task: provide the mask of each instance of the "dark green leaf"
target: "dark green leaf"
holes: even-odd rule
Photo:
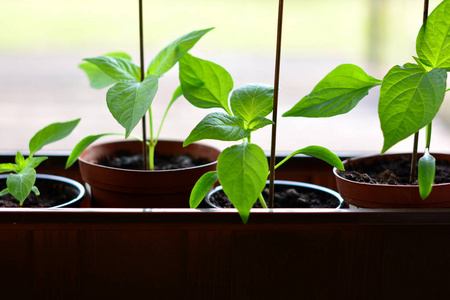
[[[233,91],[230,100],[231,109],[235,116],[240,117],[248,123],[252,122],[256,117],[265,117],[272,112],[273,106],[273,100],[274,90],[272,86],[260,84],[248,84]]]
[[[198,206],[205,197],[214,184],[217,180],[218,179],[218,175],[216,171],[211,171],[206,173],[196,182],[196,183],[190,194],[190,208],[197,208]]]
[[[152,103],[158,89],[158,77],[155,75],[148,75],[143,82],[119,82],[107,91],[107,104],[110,111],[113,116],[117,121],[121,125],[125,128],[126,132],[125,136],[128,137],[131,132],[148,110]]]
[[[163,49],[152,61],[149,66],[148,70],[148,74],[154,74],[158,76],[162,75],[171,69],[179,60],[184,55],[195,45],[197,41],[213,28],[210,28],[191,32],[177,39]]]
[[[140,68],[134,64],[130,61],[126,59],[118,57],[104,56],[98,56],[100,57],[89,58],[83,59],[86,61],[95,65],[104,73],[109,77],[119,82],[140,82]]]
[[[88,136],[86,137],[82,140],[75,146],[67,160],[66,165],[66,169],[73,165],[84,150],[90,145],[98,139],[104,136],[113,135],[124,135],[120,133],[104,133],[106,134],[101,134]]]
[[[382,152],[383,153],[400,141],[408,137],[412,134],[418,131],[433,120],[441,105],[444,98],[447,74],[445,69],[434,69],[429,72],[425,71],[422,67],[414,64],[406,64],[406,65],[393,67],[384,78],[380,93],[380,98],[378,110],[381,126],[384,136],[384,144]]]
[[[32,157],[37,151],[41,150],[44,146],[62,139],[69,135],[79,123],[81,119],[77,119],[72,121],[55,123],[49,125],[45,127],[36,133],[32,138],[29,143],[30,157]]]
[[[36,178],[36,171],[32,168],[26,168],[17,173],[18,174],[13,173],[8,175],[7,182],[7,186],[10,194],[22,203],[30,193],[35,182]]]
[[[230,116],[224,113],[217,112],[209,114],[194,128],[190,134],[186,139],[183,145],[186,146],[197,141],[205,139],[210,139],[226,141],[236,141],[244,138],[248,136],[251,131],[247,129],[244,129],[244,121],[241,119],[236,117]]]
[[[448,17],[450,14],[450,1],[446,0],[441,2],[428,17],[426,23],[422,25],[416,40],[416,50],[420,60],[426,65],[435,68],[444,68],[450,71],[450,20]]]
[[[344,167],[342,162],[340,158],[332,152],[326,148],[319,146],[310,146],[303,148],[293,152],[279,163],[277,164],[275,168],[280,167],[285,162],[294,156],[300,154],[311,156],[322,160],[342,171],[344,171]]]
[[[90,82],[91,87],[96,89],[100,89],[116,83],[117,81],[108,76],[95,65],[88,62],[86,62],[79,65],[80,68],[84,70]],[[104,55],[107,56],[123,58],[127,60],[131,61],[131,57],[127,54],[122,52],[115,52]]]
[[[255,117],[250,123],[248,127],[250,130],[254,131],[258,129],[262,128],[268,125],[272,125],[273,123],[274,122],[270,120],[263,117]]]
[[[283,114],[283,117],[329,117],[347,113],[351,110],[368,94],[369,90],[375,86],[380,85],[381,81],[368,75],[358,66],[350,64],[344,64],[339,66],[323,78],[315,87],[311,93],[303,98],[288,111]]]
[[[255,144],[243,143],[225,149],[219,156],[218,160],[217,169],[219,180],[222,185],[224,191],[234,206],[238,211],[243,222],[247,223],[250,211],[252,207],[263,190],[266,183],[268,171],[268,162],[263,150]]]
[[[191,54],[185,54],[180,60],[180,82],[183,92],[184,97],[193,105],[200,108],[211,108],[216,107],[223,108],[229,113],[228,102],[228,96],[233,87],[233,82],[231,76],[225,69],[218,65],[209,61],[203,60],[190,55]]]
[[[428,149],[427,149],[423,156],[419,160],[418,169],[419,189],[420,195],[422,199],[426,199],[431,192],[435,177],[436,164],[436,160],[433,156],[429,154]]]

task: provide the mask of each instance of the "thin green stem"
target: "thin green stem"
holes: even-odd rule
[[[432,123],[430,122],[426,127],[426,148],[429,149],[430,149],[431,139],[432,127]]]
[[[263,194],[259,194],[259,197],[258,197],[261,204],[263,208],[268,208],[268,207],[262,195]]]
[[[150,170],[154,170],[154,155],[155,151],[154,151],[156,146],[157,140],[154,139],[154,133],[153,135],[154,130],[153,121],[152,110],[150,106],[149,111],[149,119],[150,135],[150,139],[148,144],[149,148],[148,158],[149,162],[149,168]]]

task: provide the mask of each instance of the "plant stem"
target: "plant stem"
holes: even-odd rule
[[[270,181],[269,186],[269,196],[268,200],[270,209],[274,207],[274,191],[275,169],[276,136],[277,122],[278,100],[279,83],[280,71],[281,49],[282,28],[283,18],[283,6],[284,2],[283,0],[279,0],[278,19],[277,31],[276,52],[275,72],[274,85],[273,112],[272,138],[271,143],[270,169],[269,178]]]
[[[268,208],[268,207],[262,195],[261,193],[258,198],[263,208]]]
[[[154,170],[154,157],[155,149],[157,142],[158,141],[154,139],[153,130],[154,132],[153,123],[152,110],[150,106],[148,113],[149,113],[149,118],[150,136],[149,143],[148,162],[149,170]]]
[[[144,59],[143,36],[143,9],[142,0],[139,0],[139,30],[140,52],[140,77],[141,83],[144,79]],[[148,169],[147,151],[148,152],[147,148],[146,135],[146,120],[145,113],[141,120],[142,126],[142,138],[143,140],[142,145],[143,167],[144,171]]]
[[[431,139],[432,127],[432,123],[430,122],[426,127],[426,149],[430,150]]]

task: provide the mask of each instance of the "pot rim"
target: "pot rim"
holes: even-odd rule
[[[310,183],[296,181],[282,180],[274,180],[274,184],[281,185],[290,185],[299,187],[303,187],[317,190],[328,193],[335,197],[340,203],[335,209],[341,209],[344,204],[344,200],[339,193],[334,190],[318,185]],[[221,185],[216,187],[208,193],[206,197],[205,196],[205,201],[214,208],[220,209],[224,209],[213,204],[209,201],[209,199],[213,193],[223,190]],[[267,180],[265,185],[270,184],[270,180]],[[281,208],[284,209],[286,208]]]
[[[158,173],[177,172],[185,170],[189,170],[211,166],[217,163],[217,159],[208,163],[196,166],[191,167],[174,169],[164,170],[145,170],[129,169],[125,169],[107,166],[102,165],[88,161],[81,157],[83,153],[79,156],[78,160],[84,164],[94,167],[112,170],[127,173],[131,172],[136,173]],[[105,142],[91,145],[86,149],[83,152],[91,148],[104,145],[123,143],[135,143],[141,141],[135,140],[115,140],[117,141]],[[191,143],[200,146],[207,147],[214,150],[218,151],[220,153],[218,149],[212,146],[207,145],[200,143]],[[159,140],[158,143],[162,142],[179,143],[183,144],[183,141],[175,140]]]
[[[378,186],[382,187],[393,186],[400,188],[405,188],[418,187],[418,185],[402,185],[380,184],[374,184],[363,182],[359,182],[350,180],[343,177],[339,174],[340,170],[333,166],[333,175],[340,180],[348,182],[354,184],[369,186]],[[396,156],[411,155],[411,153],[406,153],[402,152],[402,153],[377,154],[366,155],[349,158],[343,161],[344,166],[350,162],[358,160],[362,160],[375,157]],[[444,153],[430,153],[433,155],[439,155],[448,156],[450,162],[450,154]],[[433,184],[433,186],[441,186],[450,185],[450,183],[442,183],[438,184]],[[423,153],[418,153],[421,154]]]
[[[72,179],[65,177],[56,175],[48,174],[37,173],[36,176],[37,179],[44,179],[57,181],[66,183],[71,185],[75,187],[78,191],[78,196],[71,200],[67,202],[63,203],[59,205],[49,207],[43,209],[49,209],[60,208],[71,205],[72,204],[82,199],[85,195],[85,190],[84,186],[80,183]],[[7,178],[9,174],[0,174],[0,179],[5,179]]]

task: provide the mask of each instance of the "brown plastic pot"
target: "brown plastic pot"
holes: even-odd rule
[[[172,141],[159,141],[155,151],[161,155],[172,156],[188,154],[195,158],[204,158],[211,162],[204,165],[182,169],[149,171],[143,170],[131,170],[108,167],[97,164],[98,159],[125,150],[132,154],[142,152],[142,144],[137,141],[122,141],[95,145],[87,148],[78,159],[82,178],[87,184],[87,190],[91,197],[91,206],[96,207],[137,208],[189,208],[189,195],[197,180],[205,173],[216,169],[216,162],[220,151],[211,147],[195,143],[186,147],[182,147],[182,142]]]
[[[419,189],[417,185],[396,185],[376,184],[362,183],[348,180],[340,176],[338,170],[334,167],[334,171],[338,190],[341,195],[348,204],[364,208],[437,208],[450,207],[450,183],[440,184],[435,184],[430,195],[423,201],[419,194]],[[343,162],[345,168],[359,163],[363,160],[366,165],[375,164],[381,159],[381,155],[374,155],[372,156],[358,157],[348,159]],[[389,155],[383,155],[383,158],[393,160],[406,156],[410,156],[412,154],[391,154]],[[444,154],[432,154],[438,160],[445,160],[450,161],[450,155]]]

